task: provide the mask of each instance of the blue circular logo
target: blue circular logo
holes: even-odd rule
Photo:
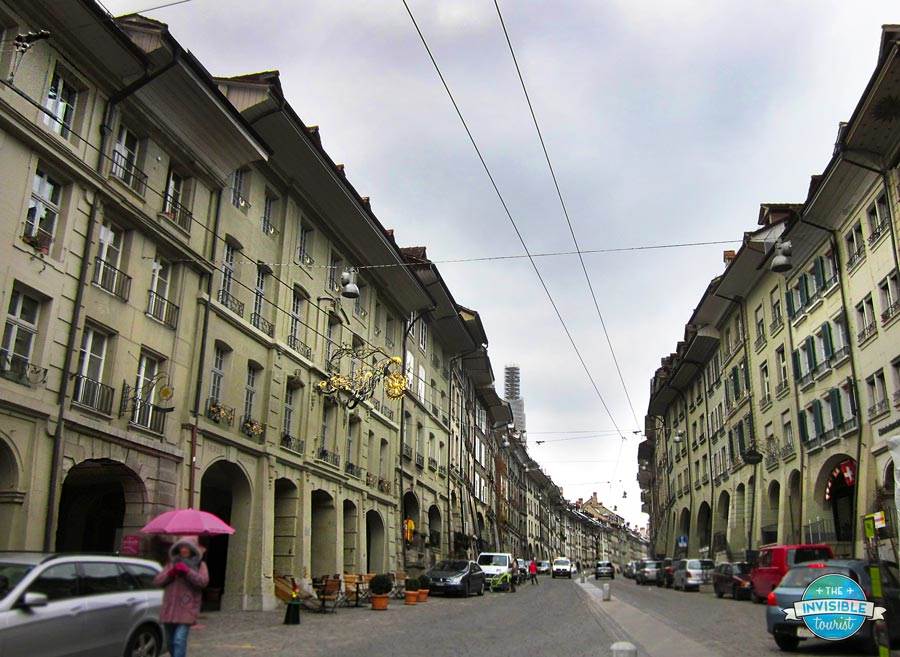
[[[803,610],[798,615],[813,634],[822,639],[836,641],[850,638],[860,630],[867,617],[866,595],[858,583],[849,577],[838,574],[827,574],[816,579],[808,585],[802,597],[802,601],[796,604]]]

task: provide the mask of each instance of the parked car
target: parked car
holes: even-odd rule
[[[786,651],[795,651],[800,642],[815,636],[800,620],[787,620],[782,609],[788,608],[801,599],[807,586],[817,578],[827,574],[840,574],[850,577],[858,582],[869,600],[873,601],[870,592],[872,588],[868,572],[869,562],[862,560],[851,560],[832,559],[823,561],[807,561],[790,568],[778,585],[767,596],[766,622],[768,631],[773,637],[779,648]],[[900,575],[896,564],[882,562],[887,576],[883,578],[883,599],[886,608],[885,619],[897,618],[900,613]],[[874,651],[873,622],[865,622],[859,633],[846,642],[864,642],[867,651]],[[891,642],[900,639],[900,625],[894,622],[887,622]]]
[[[631,579],[634,579],[636,575],[636,571],[638,562],[634,561],[628,561],[623,572],[624,577]]]
[[[552,569],[551,568],[551,562],[544,560],[537,562],[537,568],[538,574],[550,574]]]
[[[0,592],[0,653],[5,657],[29,657],[56,654],[65,646],[68,654],[82,654],[94,657],[118,657],[135,654],[156,657],[164,652],[164,633],[159,621],[163,591],[153,585],[153,579],[161,568],[157,563],[140,559],[92,555],[0,552],[0,576],[5,583]]]
[[[675,566],[673,574],[673,587],[677,590],[686,591],[690,589],[699,590],[701,585],[711,581],[711,574],[715,564],[711,560],[705,559],[680,559]]]
[[[429,588],[432,593],[456,593],[468,596],[472,594],[483,595],[486,582],[485,573],[477,563],[465,560],[445,560],[438,563],[426,572],[429,582]]]
[[[655,584],[659,586],[664,584],[662,567],[661,561],[651,560],[645,560],[640,562],[635,578],[636,584],[642,585],[649,584]]]
[[[745,562],[736,562],[734,563],[723,563],[716,566],[712,576],[713,589],[717,597],[721,598],[726,594],[730,595],[735,599],[750,599],[750,565]]]
[[[595,567],[595,579],[599,579],[602,577],[608,577],[611,579],[615,579],[615,570],[611,561],[597,561]]]
[[[670,588],[673,586],[673,582],[674,568],[673,559],[669,558],[665,558],[662,562],[664,584],[666,588]]]
[[[572,578],[572,570],[574,566],[569,558],[558,558],[554,560],[552,567],[552,578],[561,577],[565,577]]]
[[[797,564],[812,561],[820,562],[835,557],[831,548],[828,544],[797,544],[793,545],[777,545],[760,548],[756,561],[751,571],[751,598],[756,602],[762,602],[777,585],[790,568]]]
[[[490,579],[497,575],[505,573],[512,574],[512,566],[513,558],[511,554],[507,553],[500,553],[484,552],[479,554],[477,561],[477,565],[482,569],[486,577]]]

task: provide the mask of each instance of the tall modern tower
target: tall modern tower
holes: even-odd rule
[[[510,405],[513,415],[513,423],[517,430],[524,432],[526,429],[526,421],[524,405],[524,400],[521,394],[521,377],[519,365],[511,364],[505,367],[504,375],[505,385],[504,393],[505,399]]]

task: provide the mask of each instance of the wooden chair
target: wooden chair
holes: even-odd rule
[[[369,602],[371,598],[371,592],[369,587],[371,580],[374,576],[374,574],[364,574],[359,576],[359,596],[360,602],[365,603]]]
[[[350,606],[352,604],[358,606],[359,604],[359,586],[361,581],[359,575],[344,573],[343,578],[344,588],[343,601],[346,606]]]
[[[336,577],[329,577],[325,579],[324,584],[319,595],[321,602],[320,612],[325,613],[330,612],[334,613],[338,604],[341,599],[341,580]]]
[[[404,598],[405,594],[405,587],[406,575],[404,571],[397,571],[391,574],[394,579],[394,586],[390,596],[400,599]]]

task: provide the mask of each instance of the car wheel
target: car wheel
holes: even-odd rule
[[[720,590],[717,586],[714,585],[714,591],[717,598],[723,598],[724,594],[724,592]]]
[[[482,596],[484,595],[484,591],[485,585],[484,587],[484,582],[483,579],[478,589],[477,594],[478,596]]]
[[[125,651],[125,657],[159,657],[161,650],[161,642],[160,637],[156,629],[151,626],[141,626],[130,638]]]
[[[750,595],[750,597],[753,603],[757,604],[761,604],[764,600],[764,598],[757,595],[754,589],[751,588]]]
[[[784,651],[795,651],[799,645],[799,639],[796,637],[783,634],[774,634],[774,640],[779,648]]]

